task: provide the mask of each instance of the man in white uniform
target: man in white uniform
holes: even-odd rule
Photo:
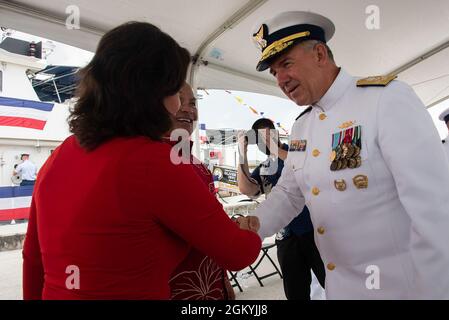
[[[442,112],[439,117],[440,120],[445,122],[449,131],[449,108],[448,108]],[[442,141],[443,145],[443,149],[444,148],[449,160],[449,133],[447,137]]]
[[[240,227],[256,230],[262,238],[270,236],[289,223],[307,204],[315,230],[315,239],[326,269],[326,297],[330,299],[449,299],[449,168],[436,129],[425,107],[409,86],[390,77],[374,77],[358,80],[336,66],[332,53],[326,44],[334,32],[334,25],[328,18],[308,12],[285,12],[267,21],[252,35],[263,53],[256,70],[262,71],[269,68],[284,93],[298,105],[310,105],[309,111],[297,119],[292,128],[288,155],[280,180],[266,201],[261,204],[253,216],[239,219]]]
[[[22,181],[20,185],[21,186],[34,185],[35,183],[36,178],[37,174],[37,168],[35,164],[29,160],[29,154],[21,154],[21,159],[23,162],[16,167],[13,174],[16,175],[21,175]]]

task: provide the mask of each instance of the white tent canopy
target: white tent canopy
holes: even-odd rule
[[[112,0],[22,0],[6,1],[0,0],[0,25],[89,50],[94,51],[99,39],[104,32],[126,21],[135,20],[151,22],[170,34],[190,51],[197,59],[190,78],[198,88],[240,90],[283,96],[268,72],[259,73],[254,68],[260,54],[250,40],[250,35],[256,23],[280,12],[290,10],[309,10],[329,17],[336,25],[336,34],[329,44],[333,51],[337,62],[353,75],[362,76],[396,73],[400,79],[410,84],[428,107],[449,97],[449,14],[449,0],[377,0],[375,4],[379,10],[379,28],[372,30],[365,25],[375,13],[369,6],[374,3],[370,0],[225,0]],[[65,10],[74,5],[80,9],[80,30],[69,30],[65,25],[68,15]]]

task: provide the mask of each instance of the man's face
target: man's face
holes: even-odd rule
[[[300,106],[310,105],[316,102],[320,99],[320,76],[319,59],[316,50],[304,48],[300,44],[295,46],[290,50],[276,58],[270,67],[270,72],[276,79],[279,86],[286,96]]]
[[[267,154],[268,155],[270,154],[269,150],[269,146],[272,148],[278,144],[278,134],[277,130],[269,128],[262,128],[257,130],[260,138],[258,141],[258,147],[260,151]]]
[[[179,110],[176,115],[172,117],[174,127],[172,129],[184,129],[188,131],[190,136],[193,131],[194,122],[198,120],[198,112],[196,104],[196,99],[191,88],[189,84],[185,84],[180,91],[180,96],[181,106]]]

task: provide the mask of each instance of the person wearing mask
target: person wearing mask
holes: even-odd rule
[[[295,217],[292,221],[276,234],[277,255],[283,277],[284,292],[288,300],[310,300],[311,285],[312,281],[311,272],[313,271],[320,284],[324,288],[325,269],[314,240],[313,226],[307,206],[305,206],[302,213]],[[246,134],[239,132],[238,140],[239,144],[240,160],[238,171],[238,182],[239,190],[244,194],[252,198],[264,194],[268,196],[271,190],[277,183],[281,175],[288,152],[288,145],[279,142],[279,134],[272,121],[266,118],[260,118],[252,125],[252,129],[255,134],[258,148],[267,155],[267,159],[254,169],[252,173],[249,172],[247,155],[248,145],[248,139]]]

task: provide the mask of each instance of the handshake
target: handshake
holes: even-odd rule
[[[252,231],[256,233],[257,233],[260,228],[260,225],[258,217],[254,216],[240,216],[235,220],[238,225],[239,225],[241,229],[246,230]]]

